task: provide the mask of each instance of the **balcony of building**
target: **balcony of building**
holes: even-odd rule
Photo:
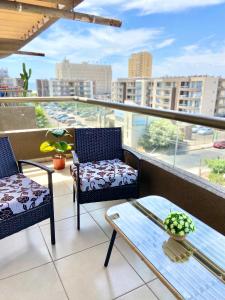
[[[45,139],[46,127],[67,127],[72,136],[68,137],[68,142],[73,143],[74,137],[74,127],[109,127],[118,126],[123,128],[124,145],[142,157],[140,191],[140,196],[153,195],[160,195],[167,198],[221,233],[225,235],[224,220],[225,205],[224,192],[224,180],[212,183],[208,166],[204,164],[206,160],[220,157],[224,159],[224,150],[213,148],[213,142],[217,139],[225,139],[225,123],[223,119],[189,115],[184,113],[158,110],[142,107],[75,97],[52,97],[50,98],[2,98],[0,102],[0,108],[6,111],[4,120],[0,121],[0,131],[0,136],[9,136],[17,159],[30,159],[40,161],[48,166],[52,165],[48,154],[40,153],[39,148],[41,142]],[[127,201],[126,199],[99,203],[83,204],[81,210],[82,229],[79,233],[76,228],[76,208],[72,200],[72,180],[69,170],[71,159],[69,154],[65,170],[54,172],[53,177],[55,212],[56,246],[51,246],[50,239],[49,222],[45,221],[4,239],[0,241],[1,256],[0,263],[0,285],[2,292],[0,299],[91,299],[96,300],[121,299],[176,299],[172,294],[129,247],[121,237],[117,238],[110,265],[106,271],[103,266],[104,259],[112,232],[111,228],[106,221],[104,215],[109,207]],[[173,127],[176,134],[171,136],[168,147],[163,149],[157,146],[147,150],[140,141],[143,137],[146,129],[157,120],[163,120]],[[34,113],[37,118],[35,110],[37,106],[43,110],[43,119],[36,122],[36,128],[29,128],[29,123],[22,122],[27,118],[26,109],[34,108]],[[47,179],[42,172],[32,167],[25,168],[25,174],[42,185],[47,185]],[[71,128],[66,122],[57,118],[61,112],[69,116],[74,115],[75,123]],[[207,135],[198,134],[195,130],[196,125],[212,128],[212,132]],[[18,109],[13,121],[7,110],[13,107]],[[135,163],[128,154],[127,159],[133,165]],[[22,123],[26,127],[18,130]],[[1,129],[4,122],[4,130]]]

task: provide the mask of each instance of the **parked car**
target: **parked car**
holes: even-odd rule
[[[216,148],[221,149],[225,149],[225,141],[217,141],[213,143],[213,147]]]
[[[205,128],[199,125],[194,125],[196,126],[192,127],[192,133],[197,133],[199,129],[200,130],[201,128]]]
[[[213,134],[213,129],[211,128],[205,127],[200,128],[197,132],[198,134],[203,135],[208,135]]]

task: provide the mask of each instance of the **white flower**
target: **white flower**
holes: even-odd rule
[[[185,235],[184,231],[180,231],[179,234],[180,236],[184,236]]]
[[[175,234],[176,232],[173,228],[171,231],[172,234]]]
[[[171,229],[174,228],[174,224],[171,224],[170,227]]]
[[[169,220],[167,219],[165,223],[168,224],[169,224]]]
[[[172,223],[176,226],[179,224],[177,223],[179,222],[175,221]]]
[[[179,223],[182,225],[184,225],[184,221],[181,220]]]
[[[189,233],[189,229],[187,228],[186,227],[184,231],[186,232],[184,233]]]
[[[185,222],[185,227],[189,227],[189,223],[187,222]]]
[[[182,225],[179,224],[177,227],[180,229],[182,229]]]
[[[166,228],[164,229],[168,229],[168,226],[167,225],[163,226]]]
[[[174,216],[172,219],[173,223],[176,219]]]

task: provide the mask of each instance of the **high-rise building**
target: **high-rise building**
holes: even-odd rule
[[[133,101],[135,104],[147,106],[154,108],[175,110],[183,112],[208,115],[208,116],[225,114],[225,79],[211,76],[189,76],[187,77],[174,77],[152,78],[153,79],[143,78],[130,79],[132,78],[119,79],[112,83],[112,100],[120,102]]]
[[[65,59],[60,63],[56,64],[56,78],[60,80],[87,80],[94,81],[96,85],[96,89],[95,91],[96,95],[100,95],[109,94],[111,93],[112,73],[112,69],[110,65],[101,65],[85,63],[78,64],[74,63],[70,63],[69,60]]]
[[[9,77],[8,74],[8,69],[4,68],[0,68],[0,78],[5,78]]]
[[[129,59],[128,68],[128,77],[130,78],[134,78],[151,77],[152,75],[152,55],[148,52],[141,52],[132,54]]]
[[[56,79],[46,80],[42,80],[38,79],[37,81],[36,79],[37,92],[38,96],[77,96],[84,97],[93,98],[94,93],[95,89],[95,83],[91,81],[86,80],[60,80]]]

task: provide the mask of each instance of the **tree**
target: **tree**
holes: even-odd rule
[[[168,148],[176,139],[178,134],[179,141],[182,140],[182,135],[180,130],[171,121],[163,119],[158,119],[154,121],[146,128],[145,132],[139,141],[139,145],[143,147],[146,151],[152,150],[155,148],[159,148],[164,149]]]

